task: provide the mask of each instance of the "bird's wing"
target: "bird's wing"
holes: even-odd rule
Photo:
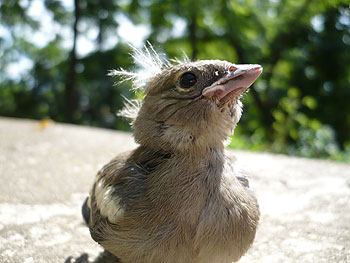
[[[89,198],[87,202],[87,205],[90,211],[90,216],[88,224],[92,238],[97,242],[100,243],[106,238],[106,233],[111,233],[115,227],[113,223],[121,214],[123,210],[122,207],[118,207],[118,195],[113,192],[116,185],[120,184],[125,176],[122,171],[129,156],[130,156],[130,152],[128,152],[117,156],[113,159],[98,172],[95,182],[91,189]]]
[[[227,151],[226,154],[226,162],[228,166],[229,166],[232,173],[238,180],[244,188],[249,188],[249,181],[246,174],[243,170],[241,170],[239,166],[236,158],[231,152]]]
[[[151,173],[170,158],[171,154],[160,152],[147,152],[140,147],[131,152],[119,155],[102,168],[97,174],[96,179],[90,192],[90,196],[87,205],[90,210],[89,226],[91,234],[94,240],[101,243],[106,237],[113,238],[112,236],[119,236],[122,232],[139,227],[138,215],[135,218],[135,213],[143,213],[149,211],[149,203],[147,195],[148,191],[147,181]]]

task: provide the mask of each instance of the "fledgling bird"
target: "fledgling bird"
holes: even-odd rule
[[[100,170],[97,175],[89,196],[83,207],[83,215],[89,227],[92,238],[124,263],[227,263],[239,260],[253,242],[259,218],[258,203],[245,178],[238,169],[235,158],[224,151],[225,142],[234,129],[241,116],[242,105],[239,99],[262,72],[262,66],[254,64],[238,65],[219,60],[187,61],[172,63],[163,59],[149,46],[142,50],[134,49],[133,59],[144,69],[136,73],[116,69],[112,74],[132,80],[135,88],[143,88],[145,96],[140,104],[130,100],[121,114],[133,118],[132,124],[135,141],[140,145],[134,151],[117,156]]]

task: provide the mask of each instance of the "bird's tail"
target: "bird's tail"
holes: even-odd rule
[[[82,216],[86,224],[89,225],[90,217],[90,209],[88,205],[88,198],[90,197],[87,197],[84,202],[82,208]]]

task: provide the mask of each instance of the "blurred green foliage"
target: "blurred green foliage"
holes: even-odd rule
[[[264,66],[264,73],[243,99],[245,112],[229,147],[242,149],[266,150],[300,156],[328,158],[350,162],[350,8],[348,0],[238,0],[234,1],[184,0],[175,1],[165,0],[114,0],[75,0],[67,1],[49,0],[17,1],[0,2],[0,115],[36,119],[49,118],[58,121],[120,129],[128,129],[127,122],[114,115],[122,106],[122,95],[131,98],[130,83],[113,86],[113,79],[106,76],[107,71],[114,68],[129,68],[133,66],[128,54],[130,50],[120,29],[127,23],[144,27],[145,38],[171,58],[181,57],[183,50],[192,59],[223,59],[237,63],[257,63]],[[45,14],[52,19],[52,30],[45,39],[35,38],[37,32],[41,32],[46,23],[45,16],[35,16],[32,11],[39,2],[43,5]],[[85,45],[78,42],[82,38],[88,39],[94,46],[88,53],[80,54]],[[135,37],[140,32],[131,30],[126,36]],[[22,63],[27,63],[27,70],[21,70]]]

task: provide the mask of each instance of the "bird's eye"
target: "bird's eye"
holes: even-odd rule
[[[181,76],[180,81],[180,83],[181,87],[187,89],[193,86],[197,81],[197,80],[196,76],[192,73],[185,73]]]

